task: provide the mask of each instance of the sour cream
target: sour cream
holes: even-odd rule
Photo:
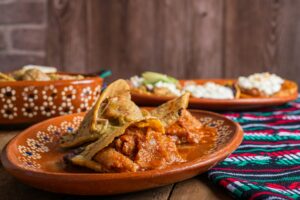
[[[267,72],[263,73],[256,73],[251,75],[247,77],[244,77],[242,76],[238,78],[238,84],[241,88],[248,89],[257,89],[267,95],[270,96],[281,90],[282,85],[284,81],[282,78],[274,74],[271,74]]]
[[[220,99],[234,99],[234,94],[232,89],[231,88],[220,85],[213,82],[208,82],[203,85],[189,84],[184,87],[183,90],[184,91],[190,92],[192,96],[199,98],[203,98]]]

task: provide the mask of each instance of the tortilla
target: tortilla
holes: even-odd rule
[[[181,96],[174,99],[165,103],[154,109],[150,111],[150,115],[154,117],[157,117],[162,123],[165,128],[176,122],[179,118],[182,110],[187,108],[188,107],[189,97],[190,93],[186,93]]]
[[[105,91],[101,94],[96,103],[93,107],[86,115],[83,120],[78,129],[74,134],[70,134],[62,137],[61,142],[61,147],[74,147],[88,142],[92,142],[96,140],[102,136],[101,138],[106,138],[105,136],[115,132],[121,133],[133,122],[144,119],[143,113],[135,103],[131,101],[130,92],[130,88],[125,80],[120,79],[114,82],[107,87]]]

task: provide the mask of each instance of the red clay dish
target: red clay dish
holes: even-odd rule
[[[98,97],[101,91],[102,79],[97,77],[87,77],[87,78],[79,80],[40,81],[30,81],[0,82],[0,124],[4,125],[7,124],[30,124],[44,120],[51,117],[75,113],[83,112],[90,108]]]
[[[64,164],[63,157],[69,150],[62,150],[58,144],[58,140],[62,134],[77,128],[83,118],[84,113],[63,116],[54,118],[37,124],[27,129],[10,141],[3,151],[1,157],[3,166],[9,173],[28,185],[48,191],[60,193],[84,195],[109,195],[137,191],[161,186],[184,180],[190,178],[206,171],[224,159],[238,147],[242,141],[243,137],[243,132],[240,126],[234,122],[221,115],[206,111],[192,110],[190,112],[206,126],[215,127],[217,131],[217,140],[211,146],[211,148],[198,157],[194,158],[187,162],[170,166],[163,169],[131,173],[97,173],[74,167],[70,167]]]
[[[282,97],[256,98],[251,98],[229,99],[214,99],[200,98],[190,97],[189,104],[189,108],[205,109],[210,110],[224,110],[224,111],[228,110],[232,111],[233,110],[238,110],[255,109],[264,107],[280,105],[297,99],[298,93],[296,92],[288,96]],[[159,96],[148,94],[143,94],[135,92],[131,92],[132,100],[136,103],[141,106],[156,106],[161,104],[173,98],[171,97]],[[193,81],[198,84],[202,84],[209,81],[215,82],[220,84],[225,83],[229,81],[233,81],[233,79],[204,79],[202,80],[181,80],[182,85],[183,84],[188,81]]]

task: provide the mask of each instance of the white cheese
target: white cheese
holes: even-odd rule
[[[238,78],[238,84],[241,88],[248,89],[257,89],[267,95],[270,96],[274,94],[279,91],[280,91],[282,85],[284,81],[282,78],[274,74],[271,74],[267,72],[265,73],[256,73],[251,75],[247,77],[244,77],[242,76]]]
[[[144,79],[142,77],[136,76],[134,76],[130,78],[130,80],[133,86],[137,88],[141,86],[142,84],[143,86]]]
[[[178,89],[177,88],[176,84],[172,83],[168,83],[160,81],[159,81],[153,85],[155,86],[153,87],[162,88],[166,88],[172,93],[177,96],[179,96],[183,93]]]
[[[183,90],[191,93],[192,96],[199,98],[203,98],[220,99],[234,99],[234,94],[232,89],[231,88],[220,85],[213,82],[208,82],[203,85],[189,84],[184,87]]]

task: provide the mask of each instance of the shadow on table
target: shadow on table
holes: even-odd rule
[[[60,200],[99,200],[103,199],[114,200],[120,199],[123,200],[127,199],[140,200],[150,200],[154,199],[159,200],[165,200],[170,199],[174,200],[179,199],[190,199],[223,200],[231,199],[229,195],[221,188],[214,185],[209,182],[205,174],[191,179],[174,184],[154,189],[138,192],[126,194],[111,196],[77,196],[73,195],[57,194],[43,191],[23,184],[10,175],[5,171],[1,165],[0,172],[0,195],[1,199],[18,200],[20,199],[25,200],[53,200],[51,199]]]

